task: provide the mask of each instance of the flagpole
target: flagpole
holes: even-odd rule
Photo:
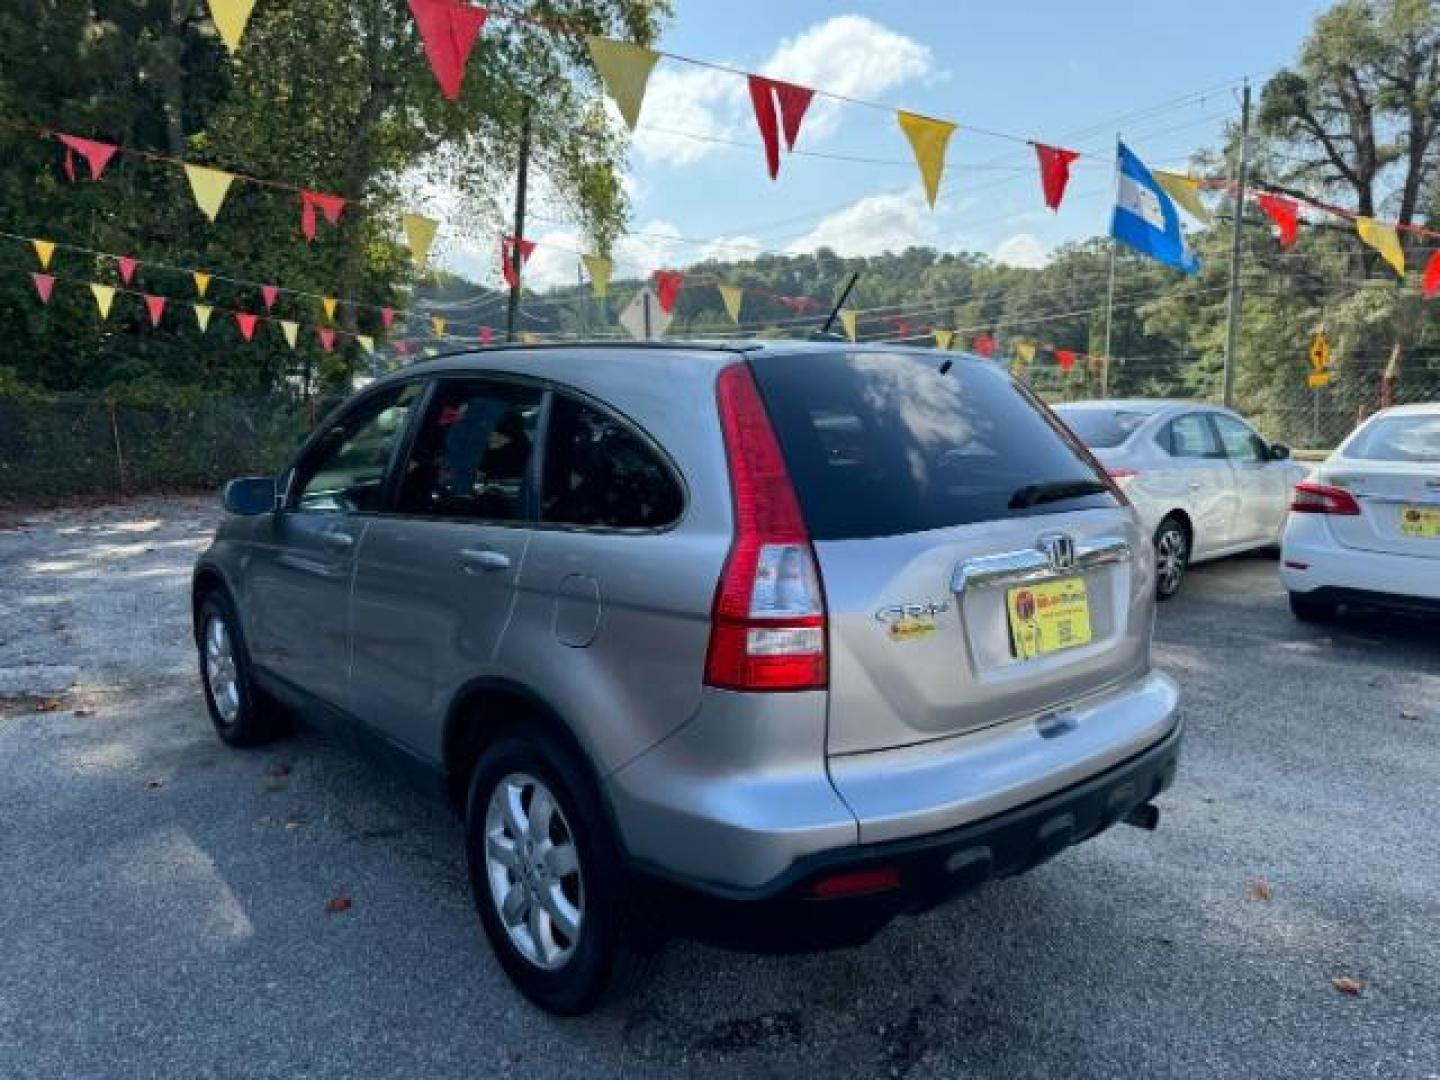
[[[1233,210],[1225,348],[1223,366],[1222,401],[1226,408],[1233,407],[1235,372],[1241,301],[1239,275],[1241,231],[1248,166],[1248,143],[1251,101],[1250,85],[1247,78],[1243,84],[1241,141]]]
[[[1101,376],[1101,397],[1108,396],[1108,381],[1111,358],[1111,351],[1117,246],[1112,227],[1110,242],[1104,347],[1104,359]],[[1117,157],[1122,135],[1117,131]],[[1118,186],[1118,172],[1116,182]]]

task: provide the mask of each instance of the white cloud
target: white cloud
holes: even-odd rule
[[[905,82],[937,75],[933,52],[928,46],[861,15],[839,15],[814,25],[793,38],[785,39],[755,70],[775,78],[855,98],[873,98]],[[633,145],[643,159],[682,167],[703,159],[721,147],[717,144],[666,133],[665,128],[721,139],[751,141],[757,136],[745,80],[733,73],[700,67],[660,66],[651,77]],[[818,95],[812,102],[802,127],[800,145],[819,141],[838,129],[843,104]]]
[[[678,265],[685,261],[682,256],[684,246],[678,240],[680,232],[677,226],[665,219],[651,219],[637,225],[631,232],[617,240],[612,254],[615,264],[614,276],[618,278],[647,276],[655,269]]]
[[[809,252],[823,246],[843,255],[874,255],[889,251],[898,252],[927,241],[929,210],[917,191],[866,196],[847,207],[822,219],[811,231],[788,245],[788,250],[793,253]]]
[[[692,260],[698,262],[712,259],[729,261],[752,260],[764,252],[761,242],[754,237],[743,236],[721,236],[713,238],[701,248]]]
[[[1022,232],[1011,236],[997,246],[993,255],[997,262],[1014,267],[1027,268],[1037,268],[1043,266],[1048,260],[1048,254],[1043,244],[1031,233]]]

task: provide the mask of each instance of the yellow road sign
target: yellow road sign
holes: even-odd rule
[[[1312,388],[1317,388],[1325,386],[1329,384],[1331,377],[1329,372],[1323,371],[1313,372],[1307,375],[1307,385]]]
[[[1309,353],[1309,362],[1316,373],[1324,372],[1329,368],[1331,357],[1330,348],[1326,339],[1323,329],[1316,331]]]

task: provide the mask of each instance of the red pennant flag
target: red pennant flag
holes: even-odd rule
[[[251,341],[253,336],[258,319],[258,315],[242,312],[235,312],[235,318],[243,338],[247,342]]]
[[[491,326],[486,325],[479,327],[479,337],[482,344],[487,345],[491,345],[494,340],[494,331]]]
[[[328,222],[335,226],[347,200],[342,197],[301,189],[302,207],[301,223],[302,231],[308,241],[313,241],[317,228],[316,209],[320,210]]]
[[[32,271],[31,275],[36,289],[43,303],[48,305],[52,294],[55,280],[54,276],[50,274]]]
[[[813,308],[816,302],[813,298],[802,296],[779,296],[776,301],[797,315],[803,314]]]
[[[1043,192],[1046,205],[1053,211],[1058,209],[1063,198],[1070,174],[1070,166],[1080,156],[1076,151],[1034,143],[1040,167]]]
[[[166,297],[145,294],[143,298],[153,327],[159,326],[167,301]]]
[[[1437,250],[1430,258],[1425,269],[1422,282],[1423,293],[1426,298],[1431,298],[1440,292],[1440,250]]]
[[[683,275],[680,271],[666,270],[656,270],[654,274],[656,296],[661,310],[667,314],[673,311],[680,290],[683,282]]]
[[[748,76],[750,94],[757,122],[764,143],[768,173],[772,180],[778,176],[779,151],[775,100],[779,103],[780,125],[783,129],[787,148],[793,150],[803,117],[815,92],[808,88],[752,74]]]
[[[317,331],[322,347],[326,353],[330,353],[333,349],[336,336],[336,332],[332,329],[321,326]]]
[[[1259,206],[1270,218],[1278,229],[1278,237],[1281,247],[1288,250],[1295,243],[1298,227],[1298,205],[1295,201],[1283,196],[1262,193],[1257,195],[1256,199]]]
[[[455,0],[409,0],[409,6],[418,28],[428,60],[444,95],[450,101],[456,100],[460,92],[465,66],[477,35],[485,23],[488,13],[484,8],[470,6]]]
[[[1056,359],[1062,372],[1069,373],[1074,367],[1077,357],[1076,351],[1071,350],[1056,349],[1055,352]]]
[[[387,329],[391,328],[394,322],[395,316],[394,310],[389,307],[382,307],[380,313],[382,325]]]
[[[123,282],[127,285],[131,283],[135,270],[138,265],[137,260],[128,256],[122,256],[117,258],[117,264],[119,272]]]
[[[507,236],[502,239],[502,274],[507,285],[512,288],[516,288],[518,281],[513,263],[515,247],[517,242],[515,237]],[[518,242],[521,267],[529,258],[535,247],[535,242],[521,238]]]
[[[994,338],[989,335],[982,334],[974,339],[972,346],[972,350],[978,355],[985,358],[990,358],[994,356],[996,344]]]
[[[277,286],[271,285],[261,285],[262,298],[267,312],[271,311],[277,299],[280,290]]]
[[[114,145],[69,135],[56,133],[58,140],[70,151],[83,155],[88,162],[92,180],[99,180],[112,157],[119,148]],[[67,174],[73,182],[74,176],[73,161],[67,161]]]
[[[409,355],[411,350],[408,342],[402,339],[394,342],[394,347],[397,354],[402,355]]]

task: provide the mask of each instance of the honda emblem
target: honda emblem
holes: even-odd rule
[[[1051,569],[1056,572],[1065,572],[1073,569],[1075,565],[1075,552],[1073,539],[1069,534],[1058,533],[1044,536],[1039,539],[1037,546],[1046,556]]]

